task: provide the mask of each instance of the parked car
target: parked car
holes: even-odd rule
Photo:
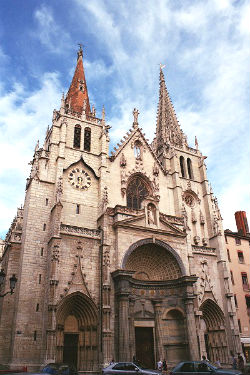
[[[227,369],[219,368],[205,361],[184,361],[186,362],[181,362],[174,367],[170,372],[170,375],[206,375],[210,374],[217,375],[240,375],[243,373],[239,370]]]
[[[41,371],[41,373],[45,374],[58,375],[78,375],[78,373],[76,369],[73,365],[69,364],[57,363],[50,363],[43,367],[43,368]]]
[[[108,367],[102,369],[102,375],[136,375],[140,374],[145,375],[158,375],[162,372],[155,370],[146,368],[140,364],[139,364],[132,362],[118,362],[110,364]]]

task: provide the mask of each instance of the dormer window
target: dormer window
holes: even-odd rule
[[[74,140],[73,147],[76,148],[80,148],[81,138],[81,127],[80,125],[76,125],[74,129]]]

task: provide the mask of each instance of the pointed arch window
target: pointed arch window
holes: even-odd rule
[[[139,176],[135,176],[129,183],[127,189],[127,207],[134,209],[140,209],[142,201],[148,196],[149,192],[149,190],[144,180]]]
[[[181,173],[182,177],[186,177],[186,174],[185,161],[183,156],[180,156],[180,163]]]
[[[79,125],[75,125],[74,132],[74,140],[73,147],[76,148],[80,148],[81,138],[81,126]]]
[[[84,130],[84,150],[86,151],[90,151],[91,147],[91,129],[88,127],[87,126]]]
[[[188,175],[189,179],[193,179],[192,163],[192,162],[190,158],[187,159],[187,163]]]

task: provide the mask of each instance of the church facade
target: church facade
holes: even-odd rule
[[[186,136],[181,129],[168,94],[162,69],[160,73],[159,101],[155,139],[150,145],[138,123],[138,111],[134,109],[132,126],[111,154],[109,154],[109,127],[106,122],[104,108],[101,119],[96,117],[95,108],[90,106],[83,64],[83,53],[80,47],[73,79],[66,97],[62,97],[60,109],[53,112],[52,125],[47,131],[43,147],[36,146],[30,176],[27,181],[24,207],[19,209],[6,238],[2,266],[8,279],[14,272],[18,279],[15,293],[0,300],[0,364],[27,365],[31,370],[50,362],[72,362],[81,370],[95,372],[111,361],[131,361],[134,356],[153,369],[157,360],[165,358],[170,365],[184,359],[198,359],[204,354],[213,362],[217,356],[222,363],[229,363],[231,350],[236,353],[241,351],[230,277],[228,268],[221,216],[217,203],[207,179],[204,158],[196,143],[196,148],[189,147]]]

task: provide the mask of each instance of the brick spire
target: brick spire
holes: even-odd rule
[[[73,112],[82,113],[84,108],[87,115],[91,113],[89,100],[86,81],[84,72],[83,63],[83,52],[81,44],[79,50],[77,54],[77,63],[74,75],[69,89],[65,101],[65,103]]]
[[[176,147],[182,148],[184,143],[186,145],[186,138],[182,131],[180,127],[171,101],[166,87],[164,75],[162,70],[163,66],[161,64],[160,69],[160,77],[159,100],[157,118],[156,137],[154,142],[156,149],[157,153],[160,152],[164,144],[167,144]]]

